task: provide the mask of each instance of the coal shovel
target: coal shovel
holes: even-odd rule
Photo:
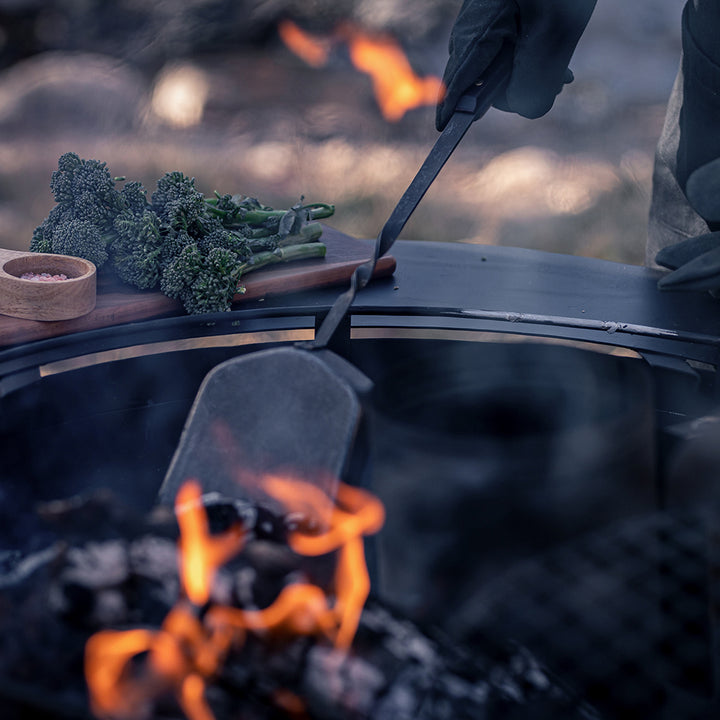
[[[371,279],[377,259],[386,253],[471,124],[485,114],[507,82],[511,71],[512,53],[505,47],[481,80],[462,97],[448,123],[379,234],[372,258],[355,269],[348,289],[337,298],[311,342],[291,347],[280,347],[239,356],[218,365],[205,377],[189,414],[177,448],[159,493],[160,503],[172,503],[180,486],[190,477],[199,481],[205,492],[218,492],[229,498],[261,502],[269,500],[257,496],[257,477],[267,473],[292,475],[320,487],[332,497],[338,480],[362,485],[365,454],[362,440],[364,428],[363,406],[373,385],[361,372],[330,349],[357,292]]]

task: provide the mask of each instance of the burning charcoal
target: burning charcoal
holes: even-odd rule
[[[228,497],[216,492],[203,493],[202,501],[207,517],[211,533],[222,533],[234,524],[241,522],[246,531],[252,530],[256,527],[257,510],[252,504]]]
[[[477,645],[470,649],[425,630],[376,601],[364,609],[362,573],[342,590],[340,566],[350,551],[361,555],[362,537],[345,530],[348,545],[315,558],[298,555],[298,538],[289,533],[287,545],[239,532],[231,510],[215,506],[223,533],[212,534],[199,489],[191,485],[176,507],[180,538],[176,544],[177,528],[131,516],[111,530],[90,531],[88,508],[79,503],[60,512],[83,517],[82,531],[90,535],[80,542],[78,527],[64,526],[73,543],[62,537],[42,555],[24,558],[0,585],[0,701],[23,688],[23,704],[32,706],[33,695],[63,711],[85,704],[89,692],[94,714],[105,717],[179,718],[187,714],[187,702],[196,703],[194,717],[212,717],[216,720],[270,720],[288,716],[313,720],[451,720],[527,718],[595,718],[591,710],[580,703],[525,648]],[[201,589],[190,589],[184,550],[190,537],[202,538],[212,577]],[[372,498],[340,484],[339,493],[347,503],[342,513],[371,526]],[[118,668],[117,684],[111,684],[119,705],[103,706],[93,678],[110,676]],[[341,634],[354,592],[362,595],[345,645]],[[95,505],[97,517],[104,523],[113,510]],[[304,537],[310,543],[323,539],[323,534]],[[272,524],[282,528],[285,519],[275,516]],[[323,586],[308,580],[327,576]],[[122,537],[116,536],[121,525],[129,533]]]
[[[232,524],[241,523],[246,533],[251,533],[254,537],[281,542],[286,542],[288,520],[281,515],[264,507],[258,503],[253,503],[240,499],[232,498],[217,492],[203,493],[202,502],[207,514],[210,530],[214,534],[219,534],[227,530]]]
[[[456,645],[446,638],[432,637],[407,620],[394,616],[387,608],[375,603],[363,612],[356,640],[350,653],[344,654],[325,644],[301,639],[279,647],[253,640],[236,655],[229,658],[219,681],[220,685],[248,702],[265,700],[269,705],[281,690],[301,699],[307,717],[319,720],[351,719],[356,720],[472,720],[478,718],[554,720],[560,718],[596,719],[600,716],[590,707],[579,701],[551,675],[530,652],[521,647],[467,649]]]

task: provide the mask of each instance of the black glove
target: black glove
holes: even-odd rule
[[[483,73],[495,58],[504,42],[510,42],[515,48],[513,71],[504,98],[495,103],[496,107],[531,118],[541,117],[550,109],[563,84],[572,80],[572,74],[568,68],[569,61],[595,7],[596,0],[465,0],[451,32],[449,47],[450,56],[443,78],[446,89],[444,98],[437,108],[436,125],[441,131],[447,123],[460,97]]]
[[[655,258],[658,265],[674,270],[659,280],[658,287],[664,290],[681,290],[710,291],[714,296],[720,292],[720,229],[689,239],[661,249]],[[688,201],[693,208],[709,225],[712,230],[720,220],[720,158],[703,165],[693,172],[688,179],[685,192]]]

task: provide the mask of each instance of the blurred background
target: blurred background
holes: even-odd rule
[[[153,0],[0,0],[0,247],[24,249],[53,204],[48,181],[60,155],[68,151],[107,162],[112,174],[142,181],[151,193],[159,176],[174,169],[195,177],[200,191],[240,192],[276,207],[288,207],[300,199],[334,202],[337,211],[328,224],[357,237],[375,237],[436,139],[434,100],[447,56],[448,35],[461,0]],[[577,80],[565,89],[548,115],[534,122],[493,110],[472,128],[404,230],[405,239],[513,245],[639,264],[643,262],[653,154],[679,59],[682,0],[601,0],[571,64]],[[385,82],[397,88],[407,70],[424,93],[417,108],[383,108],[377,94]],[[360,52],[362,41],[383,49],[384,80],[377,77]]]

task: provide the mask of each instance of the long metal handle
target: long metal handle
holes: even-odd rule
[[[504,88],[512,70],[512,47],[505,45],[483,77],[460,98],[453,114],[414,178],[402,196],[377,237],[373,257],[356,268],[351,277],[349,288],[339,296],[324,319],[313,340],[304,346],[313,349],[324,348],[330,343],[352,303],[358,290],[362,289],[371,279],[378,259],[387,252],[397,238],[436,177],[473,122],[483,116],[490,108],[499,91]]]

